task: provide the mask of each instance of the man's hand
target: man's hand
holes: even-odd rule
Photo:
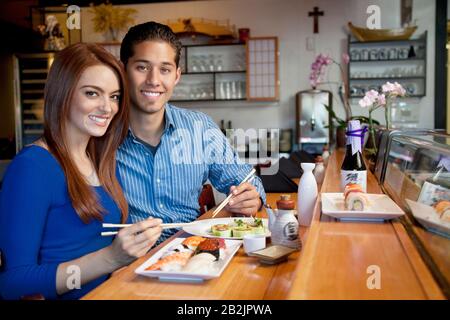
[[[237,186],[232,186],[230,191],[233,195],[225,209],[234,213],[242,214],[248,216],[255,214],[261,206],[261,202],[260,195],[256,189],[256,187],[248,182],[247,182]]]

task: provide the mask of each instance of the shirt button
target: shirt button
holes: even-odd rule
[[[156,180],[158,184],[159,183],[161,182],[159,178]]]
[[[160,208],[163,208],[164,207],[163,204],[160,204]]]

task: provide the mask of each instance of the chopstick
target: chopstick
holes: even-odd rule
[[[186,223],[171,223],[161,224],[161,227],[164,229],[178,228],[198,222],[198,220],[192,222]],[[226,199],[213,211],[212,218],[213,218],[227,205],[234,193],[230,193]],[[104,223],[102,228],[123,228],[131,226],[133,224],[118,224]],[[241,185],[246,182],[251,181],[254,177],[256,170],[253,168],[248,175],[244,178],[240,184]],[[111,236],[116,235],[119,231],[109,231],[105,232],[101,232],[101,236]]]
[[[180,228],[181,227],[189,225],[196,222],[195,220],[194,222],[184,223],[171,223],[161,224],[162,229]],[[104,228],[125,228],[130,226],[133,224],[117,224],[106,223],[102,224],[103,229]],[[101,232],[101,236],[111,236],[115,235],[119,232],[117,231],[109,231],[105,232]]]
[[[213,218],[228,204],[230,200],[233,195],[233,193],[230,193],[226,199],[215,209],[212,215],[212,219]],[[245,177],[239,185],[241,185],[246,182],[250,180],[253,176],[255,174],[256,170],[253,168],[249,174]]]

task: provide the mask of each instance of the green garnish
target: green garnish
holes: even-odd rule
[[[255,227],[262,227],[263,225],[263,223],[262,218],[255,218],[253,223]]]

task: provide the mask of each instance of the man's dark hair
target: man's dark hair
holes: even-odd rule
[[[152,21],[132,26],[123,39],[120,50],[120,58],[124,65],[126,66],[130,57],[134,56],[134,46],[144,41],[163,41],[168,43],[175,51],[175,62],[177,67],[179,66],[182,44],[169,26]]]

